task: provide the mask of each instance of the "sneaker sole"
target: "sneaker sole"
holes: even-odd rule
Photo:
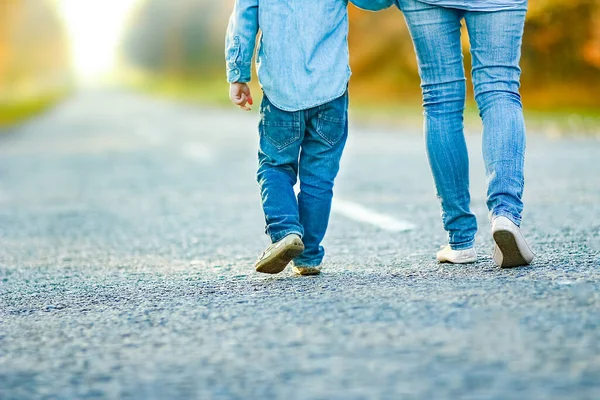
[[[477,262],[477,259],[471,260],[471,259],[464,261],[451,261],[446,259],[442,260],[437,259],[438,263],[443,264],[453,264],[460,265],[473,264]]]
[[[293,267],[293,271],[296,275],[305,276],[311,276],[318,275],[322,272],[319,268],[311,267]]]
[[[477,262],[478,261],[477,257],[469,259],[459,260],[452,261],[447,258],[442,258],[440,259],[436,254],[436,259],[438,263],[443,264],[473,264]]]
[[[503,257],[500,267],[505,268],[512,268],[522,266],[529,265],[518,246],[514,236],[510,231],[502,230],[494,232],[493,237]]]
[[[290,262],[296,257],[303,253],[304,249],[304,246],[300,239],[296,239],[291,243],[282,247],[274,254],[269,257],[269,258],[258,263],[255,268],[257,272],[269,274],[277,274],[283,271]]]

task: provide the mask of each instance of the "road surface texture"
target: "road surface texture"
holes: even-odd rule
[[[317,277],[294,277],[289,268],[278,276],[255,274],[252,263],[267,244],[255,178],[257,114],[233,110],[203,109],[116,91],[83,93],[36,119],[0,135],[0,399],[385,399],[600,399],[600,141],[596,138],[549,138],[531,133],[528,140],[526,202],[523,229],[537,255],[533,266],[508,270],[496,268],[491,259],[492,244],[485,206],[485,180],[478,133],[470,134],[473,206],[481,225],[476,247],[482,258],[472,266],[437,265],[433,255],[445,241],[421,135],[415,127],[371,128],[354,124],[336,190],[337,200],[325,244],[328,252],[324,273]]]

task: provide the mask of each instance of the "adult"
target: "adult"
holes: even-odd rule
[[[477,221],[470,209],[469,176],[469,159],[464,134],[463,114],[465,106],[466,83],[461,44],[461,20],[465,21],[471,46],[472,64],[472,75],[475,97],[483,123],[483,154],[488,185],[487,201],[495,244],[493,259],[501,267],[512,267],[530,264],[534,256],[519,229],[523,207],[522,197],[524,185],[525,126],[519,89],[521,71],[519,66],[524,25],[528,5],[527,0],[395,0],[405,16],[417,56],[423,96],[425,121],[424,125],[427,152],[438,195],[441,202],[443,225],[448,234],[448,245],[436,254],[439,262],[470,263],[477,261],[477,254],[474,248]]]

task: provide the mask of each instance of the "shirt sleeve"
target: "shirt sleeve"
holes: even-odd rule
[[[251,79],[251,74],[252,58],[255,50],[256,38],[259,29],[258,18],[258,0],[236,0],[233,12],[230,18],[226,38],[225,54],[227,73],[227,79],[229,83],[240,82],[249,82]]]
[[[380,11],[388,8],[395,4],[395,0],[350,0],[350,2],[359,8],[370,11]]]

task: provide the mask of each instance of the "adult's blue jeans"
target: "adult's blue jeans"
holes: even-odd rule
[[[523,209],[525,130],[521,99],[519,92],[521,71],[519,66],[524,25],[527,7],[491,12],[475,12],[437,6],[414,0],[397,0],[409,27],[417,56],[424,103],[424,129],[428,157],[441,205],[444,228],[448,232],[450,245],[455,251],[472,247],[477,229],[476,219],[470,208],[468,152],[464,136],[463,116],[465,105],[466,83],[461,44],[461,20],[465,21],[471,46],[472,64],[472,75],[475,97],[483,123],[483,155],[488,185],[487,204],[491,219],[504,215],[519,226]]]
[[[340,161],[347,138],[348,132],[347,110],[348,106],[348,93],[330,102],[310,109],[293,112],[283,111],[274,106],[265,95],[261,105],[261,120],[259,124],[259,164],[257,178],[261,191],[262,202],[266,223],[266,231],[273,243],[294,232],[301,236],[306,250],[294,260],[297,265],[308,266],[320,266],[325,253],[321,243],[327,229],[332,203],[334,180],[339,170]],[[296,198],[294,187],[299,177],[300,183],[300,192]]]

